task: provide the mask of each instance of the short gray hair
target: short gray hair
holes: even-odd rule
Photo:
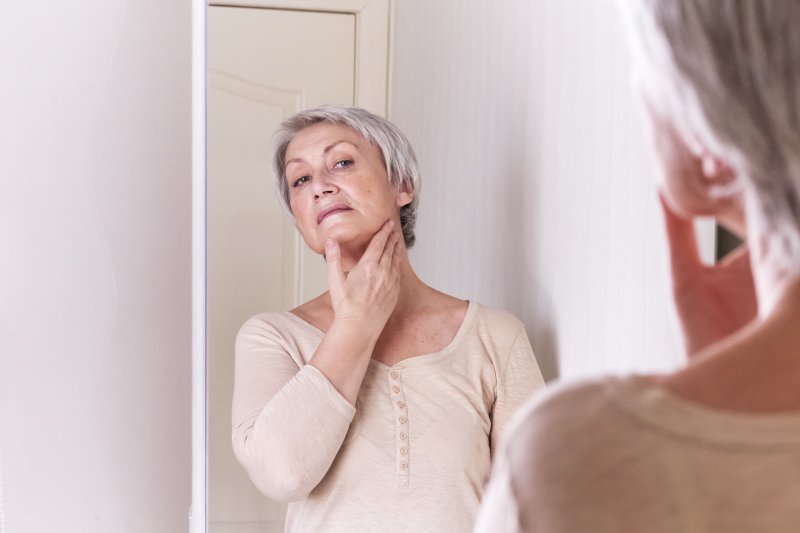
[[[655,87],[671,115],[681,126],[690,130],[714,153],[730,164],[737,174],[738,186],[751,189],[757,202],[747,210],[761,235],[751,237],[769,239],[765,248],[783,266],[796,273],[800,268],[800,32],[800,1],[790,0],[621,0],[621,5],[639,61],[650,76],[650,88]],[[719,190],[721,197],[732,191]]]
[[[402,132],[391,122],[362,108],[342,106],[326,105],[302,111],[284,121],[276,133],[276,139],[273,163],[276,180],[276,189],[279,199],[289,214],[293,218],[290,206],[290,194],[285,172],[287,147],[295,136],[304,129],[322,122],[347,126],[380,150],[385,164],[389,181],[400,191],[413,192],[413,198],[410,204],[400,207],[400,217],[402,230],[406,247],[412,247],[415,241],[415,227],[420,188],[420,178],[416,158],[411,144]]]

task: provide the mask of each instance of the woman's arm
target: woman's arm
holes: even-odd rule
[[[355,413],[355,402],[375,344],[396,303],[398,290],[398,236],[388,222],[375,236],[358,264],[346,275],[341,268],[339,244],[331,240],[326,245],[329,289],[334,312],[334,320],[309,363],[300,369],[283,348],[280,336],[266,324],[255,318],[245,324],[237,337],[232,439],[235,454],[261,492],[274,500],[287,501],[302,499],[321,481],[339,450]]]
[[[491,454],[493,458],[503,432],[515,411],[537,390],[544,387],[545,383],[535,358],[524,327],[521,327],[519,332],[512,345],[507,358],[505,366],[499,373],[495,400],[492,412],[492,423],[490,439]]]
[[[344,439],[356,410],[332,385],[316,367],[309,365],[299,368],[289,355],[279,334],[269,325],[255,317],[244,324],[237,337],[236,349],[235,382],[232,415],[233,428],[232,441],[234,453],[256,486],[265,496],[278,501],[295,501],[303,498],[317,485],[328,470]]]

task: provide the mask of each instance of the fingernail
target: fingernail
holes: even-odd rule
[[[333,239],[327,239],[326,242],[326,248],[330,249],[334,248],[335,244],[333,240]]]
[[[389,224],[389,228],[393,228],[394,226],[394,220],[390,220],[388,226]]]

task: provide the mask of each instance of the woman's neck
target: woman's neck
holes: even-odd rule
[[[400,290],[396,307],[392,315],[392,319],[401,319],[414,313],[415,309],[424,304],[427,299],[426,296],[434,290],[420,280],[413,269],[408,259],[407,252],[404,252],[404,256],[400,265]]]
[[[800,306],[800,300],[787,297],[789,293],[794,293],[800,282],[800,265],[792,264],[792,258],[788,258],[779,247],[783,246],[778,235],[760,232],[761,227],[753,222],[758,214],[748,212],[747,221],[747,239],[750,250],[751,269],[756,290],[759,318],[764,321],[775,312],[777,308],[795,305]]]

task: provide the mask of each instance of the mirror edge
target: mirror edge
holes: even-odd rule
[[[192,470],[191,505],[189,511],[189,533],[207,533],[207,452],[206,429],[207,423],[206,384],[206,69],[206,0],[192,0],[192,86],[191,90],[192,124],[192,316],[192,437],[191,454]]]

